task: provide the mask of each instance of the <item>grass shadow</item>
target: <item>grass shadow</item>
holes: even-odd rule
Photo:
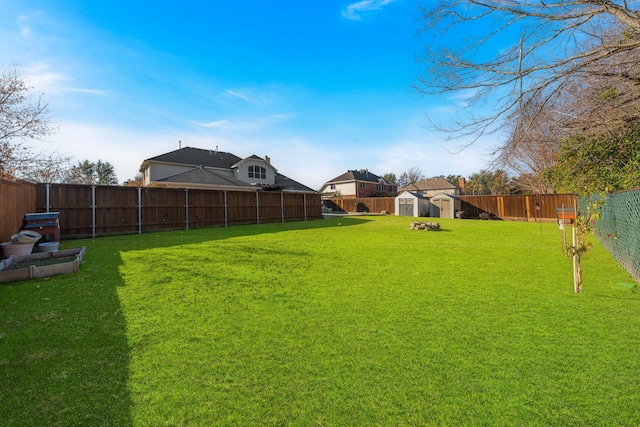
[[[0,285],[0,404],[2,408],[0,425],[112,425],[125,426],[132,425],[131,412],[132,402],[128,388],[129,350],[126,331],[127,327],[117,293],[117,287],[122,285],[117,268],[121,261],[118,252],[113,250],[99,254],[88,252],[79,273]],[[72,242],[66,242],[66,248],[74,247]]]

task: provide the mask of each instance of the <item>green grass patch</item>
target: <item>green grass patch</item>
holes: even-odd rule
[[[640,297],[631,278],[598,244],[583,257],[584,291],[574,295],[570,260],[563,255],[561,232],[555,224],[441,219],[442,232],[409,231],[410,217],[351,217],[319,221],[183,231],[64,242],[64,248],[88,246],[80,273],[0,286],[0,425],[311,425],[639,425],[640,374]]]

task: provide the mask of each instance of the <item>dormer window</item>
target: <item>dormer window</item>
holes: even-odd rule
[[[264,167],[258,166],[249,166],[248,169],[248,177],[251,178],[262,179],[266,179],[266,170]]]

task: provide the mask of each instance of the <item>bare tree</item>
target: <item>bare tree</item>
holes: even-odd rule
[[[638,1],[578,0],[521,1],[505,0],[446,0],[422,9],[426,35],[430,36],[422,60],[427,68],[416,87],[425,94],[461,94],[465,96],[463,108],[468,106],[468,114],[461,114],[453,124],[445,127],[457,136],[473,136],[473,142],[483,135],[500,130],[508,118],[519,117],[518,133],[523,136],[545,108],[564,91],[575,91],[588,85],[597,97],[607,86],[612,93],[624,93],[617,105],[637,105],[640,95],[637,90],[620,90],[640,84],[640,12],[634,7]],[[574,123],[593,124],[574,103]],[[505,148],[512,150],[523,138],[510,138],[496,153]],[[637,115],[639,110],[635,107],[625,114]],[[536,105],[525,117],[519,113]],[[602,110],[590,109],[589,114],[602,114]],[[482,115],[473,115],[479,110],[486,112]]]
[[[420,168],[415,167],[411,167],[410,169],[404,172],[399,176],[397,180],[397,184],[399,188],[405,187],[411,184],[413,184],[425,178]]]
[[[11,178],[19,177],[19,178],[51,172],[51,166],[55,164],[59,165],[64,158],[63,156],[52,155],[46,156],[39,153],[33,153],[25,142],[30,139],[39,139],[51,133],[52,129],[50,122],[47,116],[47,103],[43,101],[42,95],[34,99],[29,93],[31,89],[23,78],[19,76],[15,68],[0,70],[0,176]]]

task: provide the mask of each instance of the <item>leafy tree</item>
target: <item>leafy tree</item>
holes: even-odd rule
[[[592,136],[582,135],[574,135],[567,138],[562,144],[557,157],[557,162],[555,166],[547,170],[547,175],[558,191],[575,193],[581,195],[593,194],[605,191],[622,190],[637,187],[640,181],[640,121],[631,125],[619,128],[613,131]]]
[[[113,165],[108,162],[103,162],[99,160],[96,162],[92,162],[88,160],[80,161],[74,166],[71,169],[68,176],[65,181],[67,183],[91,185],[117,185],[118,182]]]
[[[513,194],[518,192],[518,181],[508,175],[506,171],[500,169],[493,171],[484,169],[479,172],[470,175],[466,182],[466,190],[467,194],[476,195],[484,195],[489,194],[493,195],[504,194]]]
[[[1,69],[0,74],[0,177],[14,178],[37,177],[39,171],[46,175],[48,166],[57,166],[67,158],[55,155],[47,156],[33,152],[25,143],[30,139],[38,139],[50,134],[52,129],[47,113],[47,103],[43,101],[43,94],[34,100],[29,93],[31,89],[15,69]]]
[[[381,177],[393,183],[397,184],[397,178],[395,173],[386,173]]]
[[[127,186],[138,187],[143,185],[144,175],[140,172],[139,172],[134,176],[135,177],[124,181],[124,186]]]

